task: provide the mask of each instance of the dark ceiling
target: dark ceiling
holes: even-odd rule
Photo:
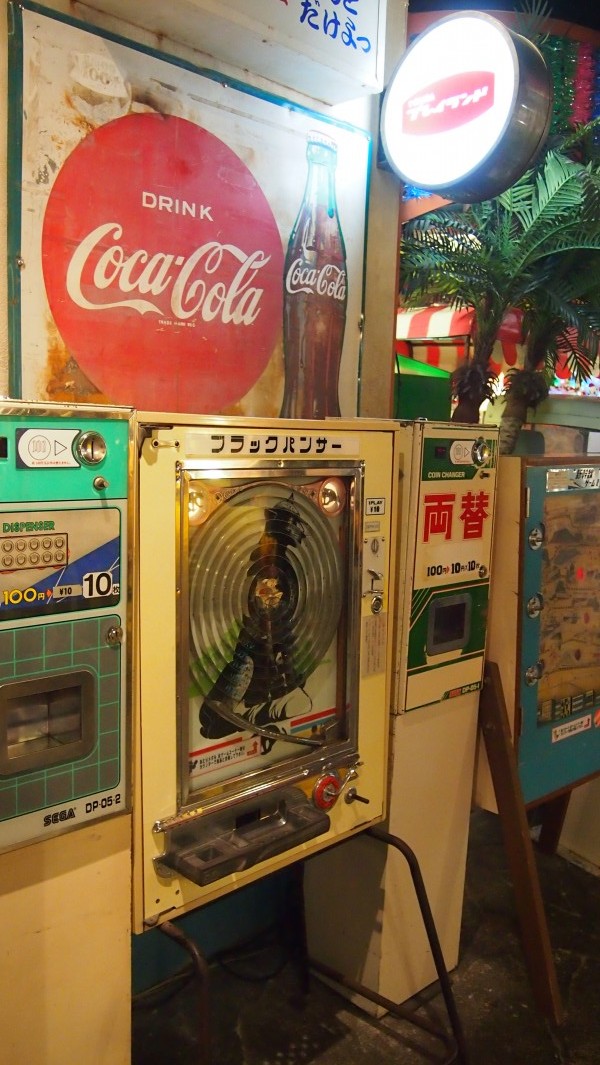
[[[440,11],[440,18],[447,11],[463,9],[493,12],[495,10],[522,10],[522,5],[512,3],[508,0],[453,0],[409,0],[409,13]],[[600,30],[600,3],[596,0],[554,0],[549,6],[551,17],[580,25],[596,30]]]

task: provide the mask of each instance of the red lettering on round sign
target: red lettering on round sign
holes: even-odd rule
[[[68,157],[57,176],[46,207],[42,237],[43,274],[51,312],[64,342],[82,370],[110,402],[148,409],[216,413],[242,398],[262,374],[281,336],[283,248],[276,222],[264,193],[245,163],[217,136],[184,119],[148,113],[113,120],[88,135]]]

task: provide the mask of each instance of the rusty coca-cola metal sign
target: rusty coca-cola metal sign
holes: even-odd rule
[[[80,367],[112,401],[126,403],[135,392],[137,406],[163,409],[166,395],[175,410],[202,408],[203,413],[217,412],[246,393],[264,371],[280,334],[283,252],[277,224],[266,197],[244,163],[220,139],[184,119],[147,113],[127,115],[98,128],[81,142],[64,163],[50,191],[42,228],[42,257],[44,281],[54,322]],[[115,171],[128,176],[122,181],[110,180]],[[130,166],[132,146],[140,166]]]
[[[24,47],[12,58],[14,88],[11,124],[22,131],[22,156],[11,151],[9,162],[11,233],[11,393],[25,398],[120,403],[148,410],[276,416],[282,412],[287,365],[284,347],[284,301],[290,288],[312,289],[343,314],[327,386],[320,369],[309,383],[316,396],[337,389],[341,414],[356,414],[369,138],[365,132],[178,63],[25,4],[10,4]],[[303,261],[291,272],[285,258],[306,190],[309,137],[328,137],[337,161],[335,183],[338,223],[344,238],[345,254]],[[320,398],[311,409],[329,411]]]

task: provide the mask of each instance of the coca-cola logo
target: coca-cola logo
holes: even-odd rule
[[[143,408],[208,413],[221,411],[242,398],[262,374],[279,338],[281,326],[283,251],[277,224],[264,193],[243,161],[217,136],[185,120],[153,113],[120,118],[99,128],[83,140],[66,161],[54,182],[45,212],[42,237],[42,265],[50,309],[65,344],[85,374],[109,401]]]
[[[415,95],[406,100],[402,109],[402,132],[418,135],[432,135],[452,131],[481,116],[494,106],[494,73],[489,71],[462,71],[439,80],[422,89]]]
[[[306,263],[302,258],[298,258],[290,264],[286,274],[285,283],[286,292],[292,294],[301,292],[320,295],[343,302],[346,298],[346,271],[333,264],[326,264],[317,269]]]

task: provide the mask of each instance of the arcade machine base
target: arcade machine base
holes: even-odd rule
[[[378,841],[363,835],[305,863],[305,904],[309,954],[338,972],[349,973],[380,994],[403,1003],[436,981],[437,973],[406,864],[392,849],[388,855]],[[477,721],[477,697],[472,695],[456,698],[451,708],[441,704],[392,719],[392,773],[389,816],[384,827],[412,847],[419,861],[446,967],[451,971],[458,963]],[[334,898],[341,892],[348,903],[342,909],[323,899],[322,883],[335,885]],[[352,912],[352,935],[348,934],[348,912]],[[373,1009],[363,997],[360,1005]]]
[[[131,1040],[130,947],[131,817],[122,816],[0,856],[0,925],[3,929],[0,956],[0,1022],[2,1029],[1,1062],[18,1065],[129,1065]]]
[[[479,692],[482,678],[494,506],[497,432],[448,424],[418,423],[400,426],[402,487],[398,565],[396,663],[392,708],[389,813],[384,828],[410,845],[419,862],[447,969],[457,965],[460,934],[478,716]],[[362,837],[306,862],[305,897],[309,954],[340,973],[351,973],[371,989],[396,1002],[404,1002],[435,981],[437,972],[406,868],[397,854],[386,855],[374,840]],[[342,892],[353,915],[352,936],[348,935],[335,900]],[[321,884],[336,885],[335,890],[324,892]]]

